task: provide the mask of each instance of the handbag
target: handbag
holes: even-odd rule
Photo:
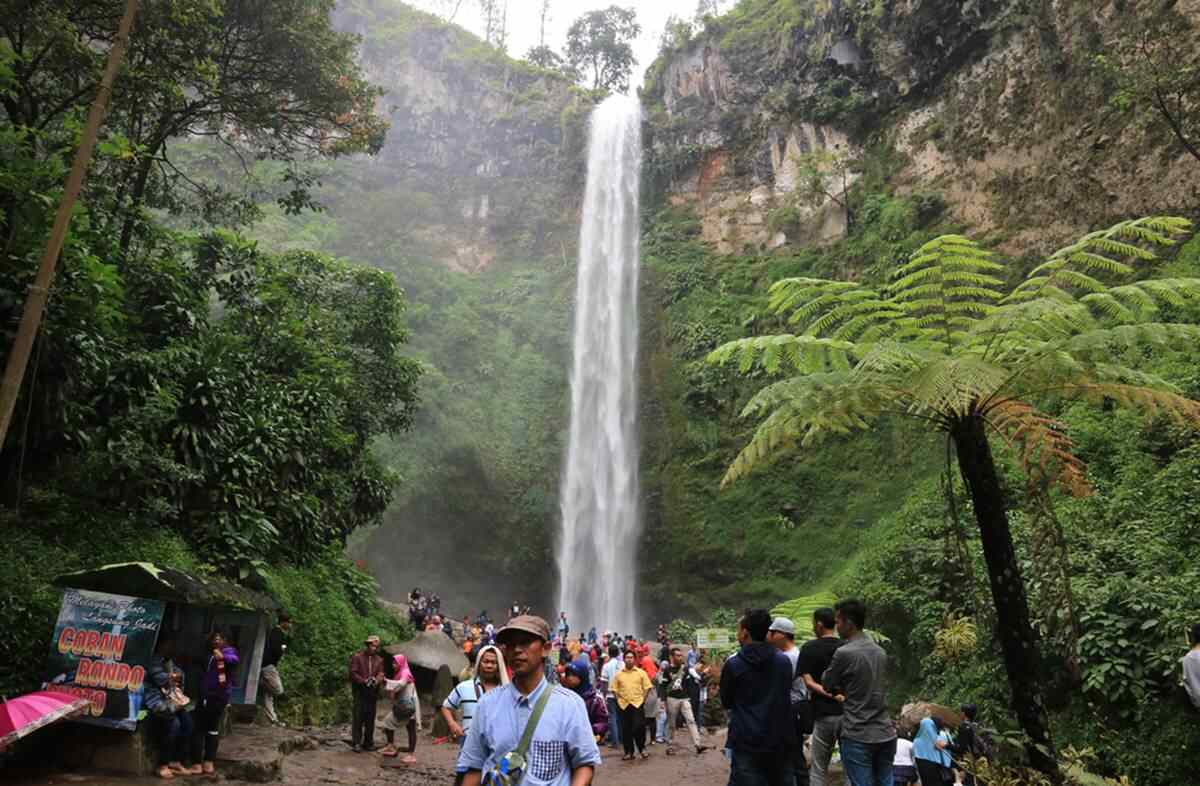
[[[481,786],[515,786],[523,781],[524,771],[527,763],[525,758],[535,730],[553,691],[553,686],[547,684],[525,727],[517,748],[501,757],[495,768],[484,775]]]
[[[184,693],[180,687],[177,686],[166,692],[167,703],[171,706],[173,712],[177,712],[186,708],[191,702],[190,698]]]

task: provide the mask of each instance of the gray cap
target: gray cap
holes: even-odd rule
[[[785,617],[775,617],[770,626],[769,631],[774,631],[794,636],[795,634],[795,625],[791,620]]]

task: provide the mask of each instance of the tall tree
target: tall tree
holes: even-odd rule
[[[627,91],[634,62],[632,43],[641,32],[634,8],[623,8],[613,5],[606,9],[591,11],[578,18],[568,29],[566,57],[569,65],[582,79],[590,81],[592,90]]]
[[[913,417],[927,429],[946,435],[972,500],[996,610],[997,626],[1015,714],[1027,737],[1027,755],[1037,768],[1057,776],[1057,764],[1042,697],[1039,645],[1008,520],[1008,506],[995,461],[992,441],[1011,447],[1028,474],[1081,496],[1089,490],[1085,471],[1061,425],[1037,407],[1042,396],[1082,398],[1163,415],[1192,424],[1200,423],[1200,405],[1162,378],[1121,363],[1119,350],[1192,345],[1200,338],[1200,326],[1162,321],[1172,307],[1200,294],[1200,279],[1145,279],[1136,264],[1154,259],[1153,248],[1170,245],[1191,228],[1184,218],[1152,218],[1126,222],[1089,235],[1053,254],[1010,291],[1004,285],[1005,266],[967,237],[944,235],[924,245],[911,261],[897,269],[889,286],[879,289],[852,282],[799,278],[781,280],[771,287],[770,310],[797,328],[795,333],[742,339],[719,347],[708,358],[717,365],[737,359],[744,374],[756,368],[785,378],[766,385],[746,405],[743,415],[763,418],[753,437],[730,466],[722,483],[731,483],[762,462],[796,446],[809,447],[828,434],[867,428],[889,414]]]
[[[249,0],[181,0],[171,3],[149,3],[139,17],[124,71],[117,83],[109,119],[110,141],[120,154],[102,158],[91,179],[89,198],[110,201],[121,250],[127,250],[146,208],[178,209],[189,201],[203,213],[220,212],[229,196],[194,182],[175,162],[169,151],[174,140],[203,136],[220,141],[244,161],[267,158],[287,163],[289,192],[282,205],[293,210],[312,205],[302,165],[308,159],[379,150],[387,127],[374,106],[382,91],[366,81],[356,61],[358,37],[336,32],[329,26],[334,0],[280,0],[268,4]],[[96,88],[104,49],[110,45],[121,3],[110,0],[90,2],[0,0],[0,36],[9,42],[12,74],[0,96],[6,120],[36,159],[57,155],[74,143],[68,119]],[[12,203],[13,194],[0,194],[0,203]]]

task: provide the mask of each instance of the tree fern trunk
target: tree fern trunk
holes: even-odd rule
[[[988,570],[990,584],[997,615],[997,627],[1012,697],[1012,705],[1022,729],[1029,736],[1028,755],[1033,766],[1058,780],[1059,774],[1042,698],[1040,680],[1040,659],[1036,632],[1031,624],[1027,598],[1013,543],[1003,496],[983,420],[977,416],[960,421],[952,432],[960,470],[971,496]]]

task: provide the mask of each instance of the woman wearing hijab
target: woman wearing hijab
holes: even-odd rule
[[[473,720],[478,703],[486,693],[509,683],[510,679],[503,655],[500,649],[494,645],[488,645],[481,649],[475,662],[474,674],[459,683],[446,699],[440,710],[447,723],[452,737],[458,739],[460,746],[464,743]],[[467,770],[456,772],[455,786],[461,786]],[[454,717],[455,710],[461,713],[461,725]]]
[[[590,670],[581,659],[572,662],[567,666],[564,678],[563,685],[577,693],[584,701],[593,733],[596,737],[598,742],[607,734],[609,723],[608,712],[605,699],[592,685],[590,678]]]
[[[387,758],[397,756],[399,752],[395,744],[395,732],[402,728],[406,729],[408,742],[406,754],[402,762],[406,764],[415,764],[417,760],[414,755],[417,735],[417,720],[419,709],[414,678],[405,655],[399,653],[389,660],[385,659],[386,692],[394,699],[392,709],[381,724],[388,744],[380,753]]]
[[[944,783],[954,783],[954,778],[951,769],[951,759],[947,749],[948,743],[941,733],[944,728],[944,722],[938,716],[930,716],[921,721],[916,735],[913,741],[913,755],[922,786],[940,786]]]

